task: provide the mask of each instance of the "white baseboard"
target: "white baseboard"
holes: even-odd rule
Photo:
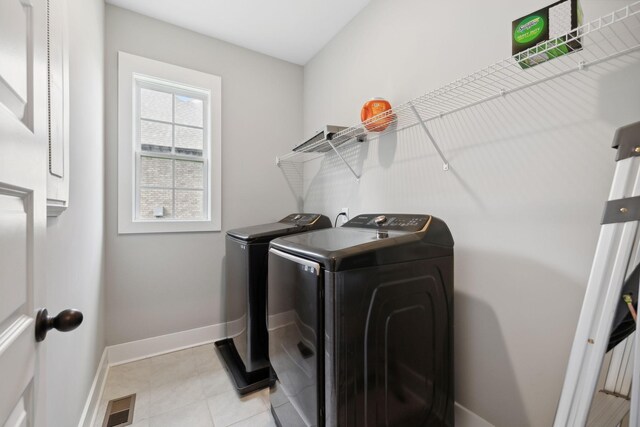
[[[97,411],[103,391],[108,371],[107,351],[106,347],[103,352],[90,390],[79,422],[77,427],[93,427],[95,415]]]
[[[455,420],[455,427],[493,427],[495,426],[479,416],[463,406],[456,402],[454,410]]]
[[[208,326],[136,341],[111,346],[107,347],[109,367],[162,354],[213,342],[223,338],[226,336],[225,324],[216,324]]]

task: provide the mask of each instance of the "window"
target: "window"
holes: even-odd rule
[[[201,231],[220,231],[220,104],[220,77],[120,52],[119,57],[119,105],[118,203],[119,233]]]
[[[169,83],[159,82],[146,76],[135,75],[136,95],[135,131],[136,139],[136,220],[205,220],[208,216],[207,190],[208,162],[208,124],[206,119],[210,93],[187,89]]]

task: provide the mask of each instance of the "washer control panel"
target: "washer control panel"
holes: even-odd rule
[[[278,222],[289,224],[294,224],[300,226],[304,226],[312,224],[316,222],[320,216],[319,214],[313,214],[295,213],[287,216]]]
[[[363,214],[355,217],[343,225],[343,227],[365,228],[383,230],[391,230],[413,232],[421,231],[430,219],[430,215],[398,214]]]

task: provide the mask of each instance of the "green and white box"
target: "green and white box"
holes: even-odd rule
[[[528,15],[512,21],[512,53],[522,68],[528,68],[557,57],[582,49],[581,40],[575,29],[582,25],[583,15],[579,0],[562,0]]]

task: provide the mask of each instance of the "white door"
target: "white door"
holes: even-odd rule
[[[35,311],[44,304],[44,239],[46,231],[47,107],[46,0],[0,0],[0,426],[46,426],[44,414],[43,353],[35,339]]]

